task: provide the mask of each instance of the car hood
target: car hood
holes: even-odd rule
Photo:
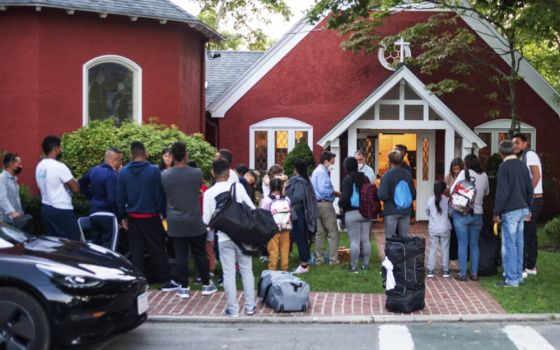
[[[46,265],[63,265],[82,270],[103,279],[114,280],[122,280],[123,276],[140,277],[143,275],[123,256],[98,245],[84,243],[55,237],[44,236],[42,237],[37,237],[16,245],[12,248],[0,250],[0,254],[4,259],[13,260],[18,260],[23,263]]]

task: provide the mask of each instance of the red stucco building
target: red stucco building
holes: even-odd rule
[[[325,147],[336,153],[341,165],[343,159],[359,148],[366,151],[370,165],[381,175],[387,167],[386,153],[397,143],[408,145],[410,161],[415,169],[418,194],[416,217],[421,220],[425,218],[424,206],[432,191],[434,180],[443,178],[453,158],[475,152],[485,161],[490,154],[497,153],[498,142],[506,136],[510,124],[508,108],[501,107],[500,119],[490,119],[485,115],[497,105],[483,96],[495,90],[484,76],[473,74],[468,81],[475,91],[462,91],[438,97],[429,93],[424,86],[446,77],[447,72],[436,76],[425,76],[405,66],[396,69],[389,65],[383,52],[366,55],[343,51],[340,46],[342,39],[337,33],[324,29],[324,22],[312,26],[302,22],[291,29],[276,45],[260,56],[256,62],[218,97],[209,102],[208,111],[219,124],[219,145],[232,150],[238,162],[263,171],[273,164],[282,162],[287,152],[292,149],[298,139],[305,138],[317,156]],[[523,61],[520,73],[525,79],[517,84],[518,108],[523,122],[522,129],[543,159],[547,203],[558,203],[553,178],[559,169],[558,154],[560,147],[560,106],[554,102],[555,91],[528,62]],[[429,4],[395,10],[378,32],[381,37],[393,35],[418,22],[425,21],[440,10]],[[470,17],[463,17],[459,24],[473,32],[477,39],[476,45],[484,45],[499,52],[499,42],[496,32]],[[411,43],[403,43],[404,55],[418,55],[418,47]],[[342,169],[338,166],[331,176],[336,187],[340,186]],[[494,61],[506,68],[507,64],[496,52]],[[222,63],[218,59],[209,64],[209,72]],[[483,30],[490,30],[492,35],[480,35]],[[215,82],[209,80],[209,90]]]
[[[62,134],[76,129],[95,119],[129,120],[140,123],[157,116],[160,123],[175,124],[184,132],[205,132],[204,80],[205,44],[210,40],[219,40],[220,36],[206,25],[167,0],[103,1],[50,0],[36,1],[0,0],[0,108],[0,149],[15,152],[21,155],[27,170],[22,175],[22,182],[34,185],[33,169],[40,156],[40,141],[48,134]]]

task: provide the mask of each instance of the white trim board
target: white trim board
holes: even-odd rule
[[[317,142],[320,146],[325,147],[356,123],[366,123],[370,126],[374,126],[387,129],[422,129],[435,128],[440,125],[441,121],[408,121],[404,120],[386,121],[357,121],[371,108],[392,88],[404,79],[416,93],[446,122],[450,124],[461,137],[471,143],[475,143],[480,148],[487,146],[475,132],[471,129],[450,109],[436,96],[427,91],[424,83],[419,80],[413,72],[403,64],[393,75],[386,80],[371,94],[366,98],[334,127]]]
[[[314,25],[309,24],[305,17],[295,25],[272,47],[235,82],[219,97],[206,108],[214,118],[223,118],[228,110],[238,101],[262,78],[273,68],[296,46],[321,22]]]

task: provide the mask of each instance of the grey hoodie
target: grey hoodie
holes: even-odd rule
[[[288,180],[285,190],[285,195],[290,199],[292,210],[292,220],[298,220],[296,210],[303,207],[308,230],[315,233],[318,214],[317,202],[314,190],[310,181],[305,180],[302,176],[294,176]]]

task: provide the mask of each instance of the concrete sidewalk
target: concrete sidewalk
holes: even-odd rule
[[[440,276],[430,279],[426,279],[426,306],[423,310],[415,312],[408,317],[415,319],[438,319],[450,318],[454,320],[469,318],[480,319],[507,318],[506,312],[482,287],[477,281],[459,282],[452,278],[445,279]],[[374,318],[380,319],[396,315],[385,310],[385,294],[379,294],[337,293],[333,292],[312,292],[310,296],[310,307],[306,312],[278,314],[271,309],[259,303],[257,307],[257,313],[251,318],[256,319],[264,318],[268,320],[301,318],[310,319],[354,319],[366,320]],[[167,317],[174,318],[191,318],[196,319],[215,318],[221,316],[226,304],[224,292],[218,292],[211,296],[202,296],[199,291],[192,292],[190,298],[186,300],[179,298],[176,293],[165,293],[157,291],[150,291],[149,299],[150,307],[149,315],[155,318]],[[374,238],[378,246],[378,252],[383,255],[383,230],[381,226],[375,225],[373,231]],[[411,225],[410,232],[416,235],[425,237],[427,233],[427,225],[418,223]],[[243,296],[241,291],[238,295],[239,303],[243,306]],[[452,270],[457,271],[457,264],[452,264]]]

